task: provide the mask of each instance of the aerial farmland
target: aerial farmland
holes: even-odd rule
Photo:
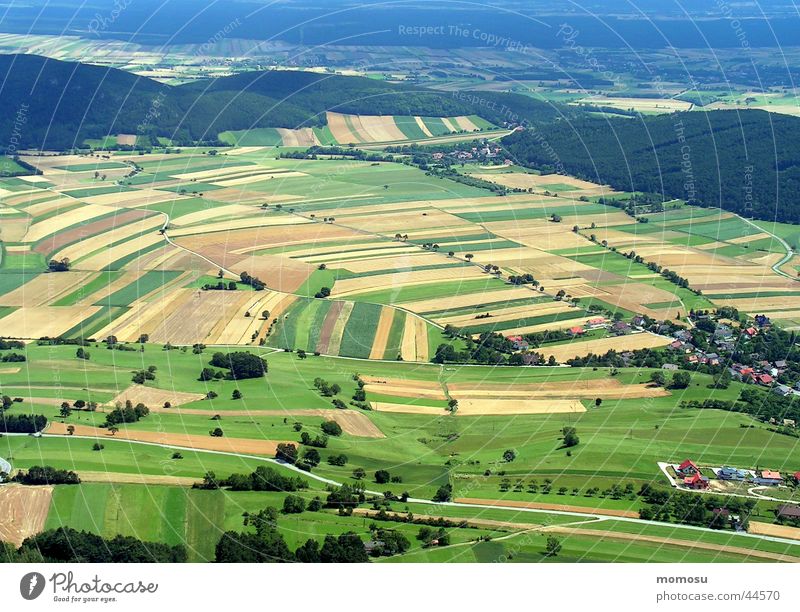
[[[797,561],[800,529],[780,518],[780,508],[799,501],[790,475],[799,470],[791,411],[765,416],[741,409],[740,402],[769,396],[791,377],[792,367],[777,359],[748,368],[737,360],[737,342],[763,343],[777,329],[788,335],[800,326],[800,301],[790,225],[756,223],[720,209],[691,206],[679,200],[637,206],[636,195],[564,174],[535,171],[513,163],[496,143],[505,133],[478,117],[366,116],[328,113],[326,130],[257,129],[219,134],[226,147],[167,147],[153,151],[105,150],[20,157],[33,173],[0,180],[0,389],[11,411],[41,415],[48,424],[39,435],[0,438],[0,457],[10,457],[17,474],[45,465],[78,474],[83,495],[68,483],[32,489],[12,484],[0,491],[0,504],[38,508],[27,522],[3,525],[0,535],[19,547],[26,537],[65,525],[108,538],[120,534],[186,547],[189,561],[213,561],[222,533],[239,527],[242,512],[284,503],[285,491],[237,492],[234,477],[267,465],[281,474],[306,479],[297,494],[306,506],[330,495],[332,482],[384,498],[381,521],[409,511],[449,524],[448,544],[438,547],[418,538],[403,555],[380,557],[387,561],[488,561],[502,549],[486,546],[495,537],[539,531],[523,555],[533,555],[554,534],[568,560],[681,561]],[[744,522],[730,521],[698,536],[679,515],[654,523],[655,488],[671,487],[705,505],[733,503],[755,533],[776,534],[770,539],[746,538]],[[367,507],[299,514],[300,525],[277,523],[289,545],[354,529],[366,541],[373,536],[354,518],[378,512]],[[708,490],[694,491],[669,467],[689,458],[706,474],[729,463],[751,471],[766,466],[788,477],[781,484],[732,488],[714,478]],[[481,156],[446,178],[412,159],[421,143],[451,151],[445,155]],[[236,374],[239,360],[256,360],[256,374]],[[411,541],[418,528],[396,522]]]

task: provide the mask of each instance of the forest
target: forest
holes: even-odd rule
[[[753,110],[690,112],[656,116],[641,116],[631,119],[582,118],[574,121],[559,121],[516,132],[503,139],[504,147],[518,163],[547,172],[561,172],[599,183],[611,185],[614,189],[659,194],[666,200],[679,199],[704,207],[719,207],[747,217],[793,223],[800,223],[800,208],[793,205],[800,195],[800,118]]]
[[[267,127],[294,128],[326,125],[326,110],[354,114],[448,116],[478,114],[494,124],[513,121],[550,121],[563,112],[546,103],[521,95],[490,92],[468,95],[435,91],[408,84],[392,83],[365,78],[280,70],[250,72],[175,86],[165,84],[118,69],[54,60],[32,55],[0,55],[0,72],[7,75],[0,88],[0,103],[9,111],[0,118],[0,143],[12,143],[15,151],[27,148],[62,150],[80,147],[85,139],[118,134],[134,134],[152,139],[159,137],[170,138],[176,146],[202,143],[218,145],[217,134],[223,131]]]

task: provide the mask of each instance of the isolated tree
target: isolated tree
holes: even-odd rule
[[[377,470],[375,473],[375,482],[379,484],[384,484],[390,482],[390,473],[386,470]]]
[[[503,460],[508,463],[513,462],[516,458],[516,452],[512,449],[507,449],[503,454]]]
[[[237,400],[242,399],[243,396],[239,389],[234,389],[232,393],[232,398],[233,400]]]
[[[598,407],[601,405],[603,400],[601,400],[603,399],[598,397],[598,398],[595,399],[595,406]]]
[[[352,474],[353,478],[359,480],[363,479],[366,475],[366,470],[365,472],[364,468],[358,467],[353,470]]]
[[[574,427],[565,427],[562,429],[563,439],[563,445],[568,448],[576,446],[579,444],[579,438]]]
[[[657,386],[664,386],[666,382],[666,377],[663,371],[658,370],[651,372],[650,379],[651,383]]]
[[[546,543],[545,552],[546,556],[551,557],[556,557],[561,550],[562,546],[559,539],[553,536],[548,536]]]
[[[282,513],[287,514],[298,514],[303,512],[306,508],[305,500],[301,497],[296,495],[290,494],[284,500]]]
[[[316,448],[307,449],[303,455],[303,459],[305,462],[313,467],[319,465],[321,458],[320,454]]]
[[[690,385],[691,381],[691,376],[688,372],[678,371],[680,372],[675,372],[669,385],[671,389],[686,389]]]

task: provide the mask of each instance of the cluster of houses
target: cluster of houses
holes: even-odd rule
[[[712,350],[702,350],[693,345],[693,334],[691,330],[677,330],[671,334],[674,340],[667,348],[687,363],[717,366],[726,361],[724,356],[733,353],[736,347],[736,338],[734,330],[729,324],[717,323],[710,342],[716,347]],[[800,380],[793,387],[777,383],[777,377],[787,369],[787,363],[784,359],[771,362],[764,360],[750,366],[738,363],[732,363],[727,367],[732,379],[742,382],[771,388],[773,392],[781,396],[800,395]],[[753,326],[740,330],[745,337],[753,338],[771,325],[770,319],[765,315],[756,315]],[[680,365],[674,363],[668,363],[661,366],[667,370],[678,370]],[[708,314],[697,318],[708,318]]]
[[[497,158],[502,152],[501,148],[496,144],[485,141],[479,146],[474,146],[468,149],[457,149],[448,153],[438,152],[433,153],[432,158],[437,161],[441,160],[445,157],[450,157],[462,162],[493,160]],[[513,161],[506,159],[502,162],[506,165],[512,165]]]
[[[718,480],[745,482],[760,486],[777,486],[783,484],[784,478],[780,472],[767,469],[753,471],[727,466],[712,470]],[[680,464],[674,467],[676,475],[681,479],[680,484],[687,488],[698,490],[708,489],[709,485],[709,478],[703,475],[698,465],[689,458]],[[793,473],[790,479],[800,485],[800,471]]]

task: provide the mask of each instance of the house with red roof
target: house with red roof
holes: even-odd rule
[[[689,477],[684,478],[683,483],[686,486],[693,489],[704,489],[708,488],[709,484],[709,479],[698,472],[693,475]]]
[[[578,336],[582,335],[586,333],[583,327],[577,326],[569,328],[568,333],[572,336]]]
[[[800,471],[796,472],[793,475],[794,480],[799,484],[800,484]]]
[[[764,386],[769,386],[775,381],[771,375],[765,373],[763,374],[758,374],[755,378],[758,383]]]
[[[675,470],[678,475],[683,476],[689,476],[701,473],[699,468],[691,459],[687,459],[678,466]]]
[[[749,327],[744,330],[745,334],[752,338],[753,337],[758,334],[758,330],[752,327]]]
[[[754,480],[755,483],[761,485],[777,485],[782,484],[783,480],[781,475],[779,472],[770,470],[762,470],[760,474]]]

